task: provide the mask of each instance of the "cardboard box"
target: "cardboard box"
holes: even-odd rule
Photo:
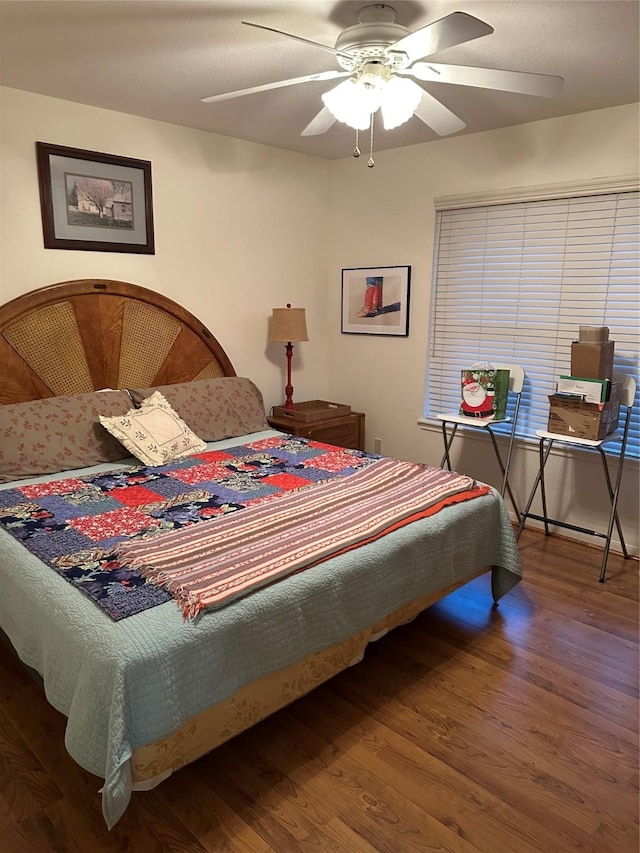
[[[592,343],[573,341],[571,351],[571,375],[591,379],[611,379],[613,374],[614,342]]]
[[[585,326],[581,325],[579,328],[579,342],[606,342],[609,338],[609,327]]]
[[[593,440],[599,440],[616,430],[618,425],[621,388],[621,383],[615,382],[611,384],[610,401],[603,403],[591,403],[579,400],[574,397],[557,394],[549,395],[550,407],[548,426],[549,432],[572,437]]]

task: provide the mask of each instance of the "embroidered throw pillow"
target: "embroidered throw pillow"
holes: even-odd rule
[[[206,443],[199,438],[176,413],[160,392],[155,392],[142,403],[141,407],[129,410],[125,415],[113,417],[100,416],[100,423],[137,458],[146,465],[162,465],[206,449]]]

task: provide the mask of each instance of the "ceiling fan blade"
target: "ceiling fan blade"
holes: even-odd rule
[[[405,36],[387,48],[388,52],[400,51],[406,53],[411,61],[434,54],[446,48],[460,44],[493,33],[493,28],[484,22],[468,14],[461,12],[454,12]]]
[[[418,62],[403,72],[423,81],[430,81],[497,90],[544,97],[552,97],[559,94],[564,82],[563,78],[558,76],[526,72],[508,71],[468,66],[462,66],[425,62]]]
[[[413,114],[430,127],[438,134],[442,136],[450,134],[462,129],[467,126],[462,120],[435,98],[423,89],[420,103]]]
[[[265,30],[288,37],[317,48],[321,49],[334,55],[344,56],[349,58],[349,55],[344,53],[341,51],[327,45],[321,44],[297,35],[291,34],[274,28],[259,24],[244,21],[240,22],[245,25]]]
[[[335,117],[331,114],[327,108],[323,107],[320,111],[304,129],[301,133],[302,136],[320,135],[328,131],[336,121]]]
[[[346,71],[332,70],[328,71],[261,85],[207,97],[200,99],[204,103],[212,103],[242,96],[303,83],[308,82],[330,80],[342,77],[349,76],[350,72]]]

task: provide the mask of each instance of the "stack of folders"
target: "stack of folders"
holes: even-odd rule
[[[606,402],[610,399],[611,387],[611,379],[597,379],[577,377],[568,375],[561,375],[558,380],[556,393],[561,396],[577,398],[585,402],[594,403],[602,403]]]

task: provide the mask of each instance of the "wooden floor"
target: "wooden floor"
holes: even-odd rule
[[[600,551],[527,530],[520,541],[526,579],[492,609],[488,578],[481,578],[370,647],[363,662],[145,794],[138,792],[117,828],[108,833],[101,817],[97,779],[79,768],[63,750],[64,718],[49,707],[40,690],[4,647],[0,649],[0,850],[4,853],[131,851],[241,851],[245,853],[323,851],[436,851],[506,853],[585,851],[638,853],[638,562],[611,556],[605,585],[598,583]]]

